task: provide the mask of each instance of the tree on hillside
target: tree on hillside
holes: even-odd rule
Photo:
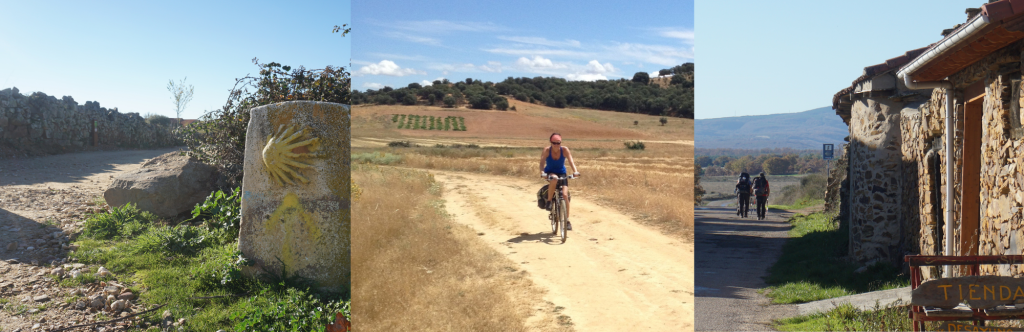
[[[713,160],[711,157],[707,156],[699,156],[701,157],[696,157],[695,162],[695,164],[699,165],[702,167],[707,167],[712,165],[713,164]]]
[[[418,83],[413,82],[408,85],[408,88],[413,89],[421,89],[422,87],[422,85]]]
[[[449,95],[443,98],[443,102],[445,106],[450,108],[455,106],[456,102],[456,100],[453,96]]]
[[[171,98],[175,108],[175,113],[178,120],[178,125],[180,125],[181,114],[193,97],[193,85],[186,85],[187,77],[176,84],[173,80],[169,80],[167,88],[172,94]]]
[[[764,161],[762,165],[764,171],[768,173],[773,175],[786,174],[789,170],[790,165],[790,161],[784,158],[776,157],[771,157]]]
[[[672,74],[672,71],[669,69],[661,69],[659,72],[659,77],[662,76],[664,76]]]
[[[642,84],[646,85],[649,83],[650,79],[649,74],[645,72],[636,72],[632,79],[633,82],[643,83]]]
[[[659,121],[663,127],[666,123],[667,124],[668,121],[666,117],[661,117]]]
[[[684,84],[686,81],[683,77],[682,75],[675,75],[671,78],[670,83],[671,85]]]
[[[495,104],[496,109],[504,111],[508,109],[509,108],[509,104],[506,100],[502,99]]]

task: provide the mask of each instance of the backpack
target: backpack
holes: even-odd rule
[[[736,187],[738,189],[738,193],[743,194],[750,194],[751,189],[751,185],[749,180],[742,177]]]
[[[759,177],[754,179],[754,191],[755,195],[759,196],[763,196],[766,194],[767,180],[763,178]]]
[[[546,209],[546,205],[547,195],[548,185],[546,184],[538,190],[537,195],[537,204],[538,208],[547,210]]]

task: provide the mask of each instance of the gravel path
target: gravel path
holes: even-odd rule
[[[757,222],[754,211],[744,220],[735,215],[735,208],[701,207],[695,210],[696,261],[695,284],[696,307],[695,314],[697,331],[771,331],[771,320],[796,315],[796,308],[791,305],[770,305],[767,297],[757,293],[757,289],[767,286],[763,280],[768,268],[776,261],[781,253],[781,247],[788,237],[789,224],[785,222],[791,213],[779,213],[773,210],[768,212],[768,219]]]
[[[16,331],[45,330],[85,323],[116,315],[109,312],[104,315],[85,309],[84,302],[86,297],[97,295],[105,290],[118,297],[130,286],[116,283],[94,283],[77,289],[60,287],[50,274],[67,275],[76,270],[91,274],[97,272],[99,266],[88,266],[67,260],[68,253],[74,249],[69,243],[76,235],[88,214],[104,211],[108,208],[102,201],[102,194],[116,173],[136,169],[147,160],[176,149],[108,151],[75,153],[51,156],[0,160],[0,331]],[[126,310],[120,314],[126,315],[132,310]],[[112,327],[105,327],[106,331],[113,331]]]

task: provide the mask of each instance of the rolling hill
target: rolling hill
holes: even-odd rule
[[[820,149],[823,143],[843,144],[849,128],[830,107],[822,107],[802,112],[751,116],[730,117],[707,119],[697,119],[694,124],[696,148],[736,148],[749,149],[772,148]]]

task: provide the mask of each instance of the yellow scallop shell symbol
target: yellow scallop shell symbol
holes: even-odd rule
[[[319,138],[308,138],[308,129],[299,130],[297,126],[287,127],[283,125],[278,128],[278,133],[270,137],[263,151],[263,161],[269,174],[278,184],[283,186],[285,182],[295,185],[295,178],[305,184],[310,182],[299,173],[297,169],[308,168],[312,165],[298,161],[297,158],[305,158],[318,157],[314,152],[319,148]]]

